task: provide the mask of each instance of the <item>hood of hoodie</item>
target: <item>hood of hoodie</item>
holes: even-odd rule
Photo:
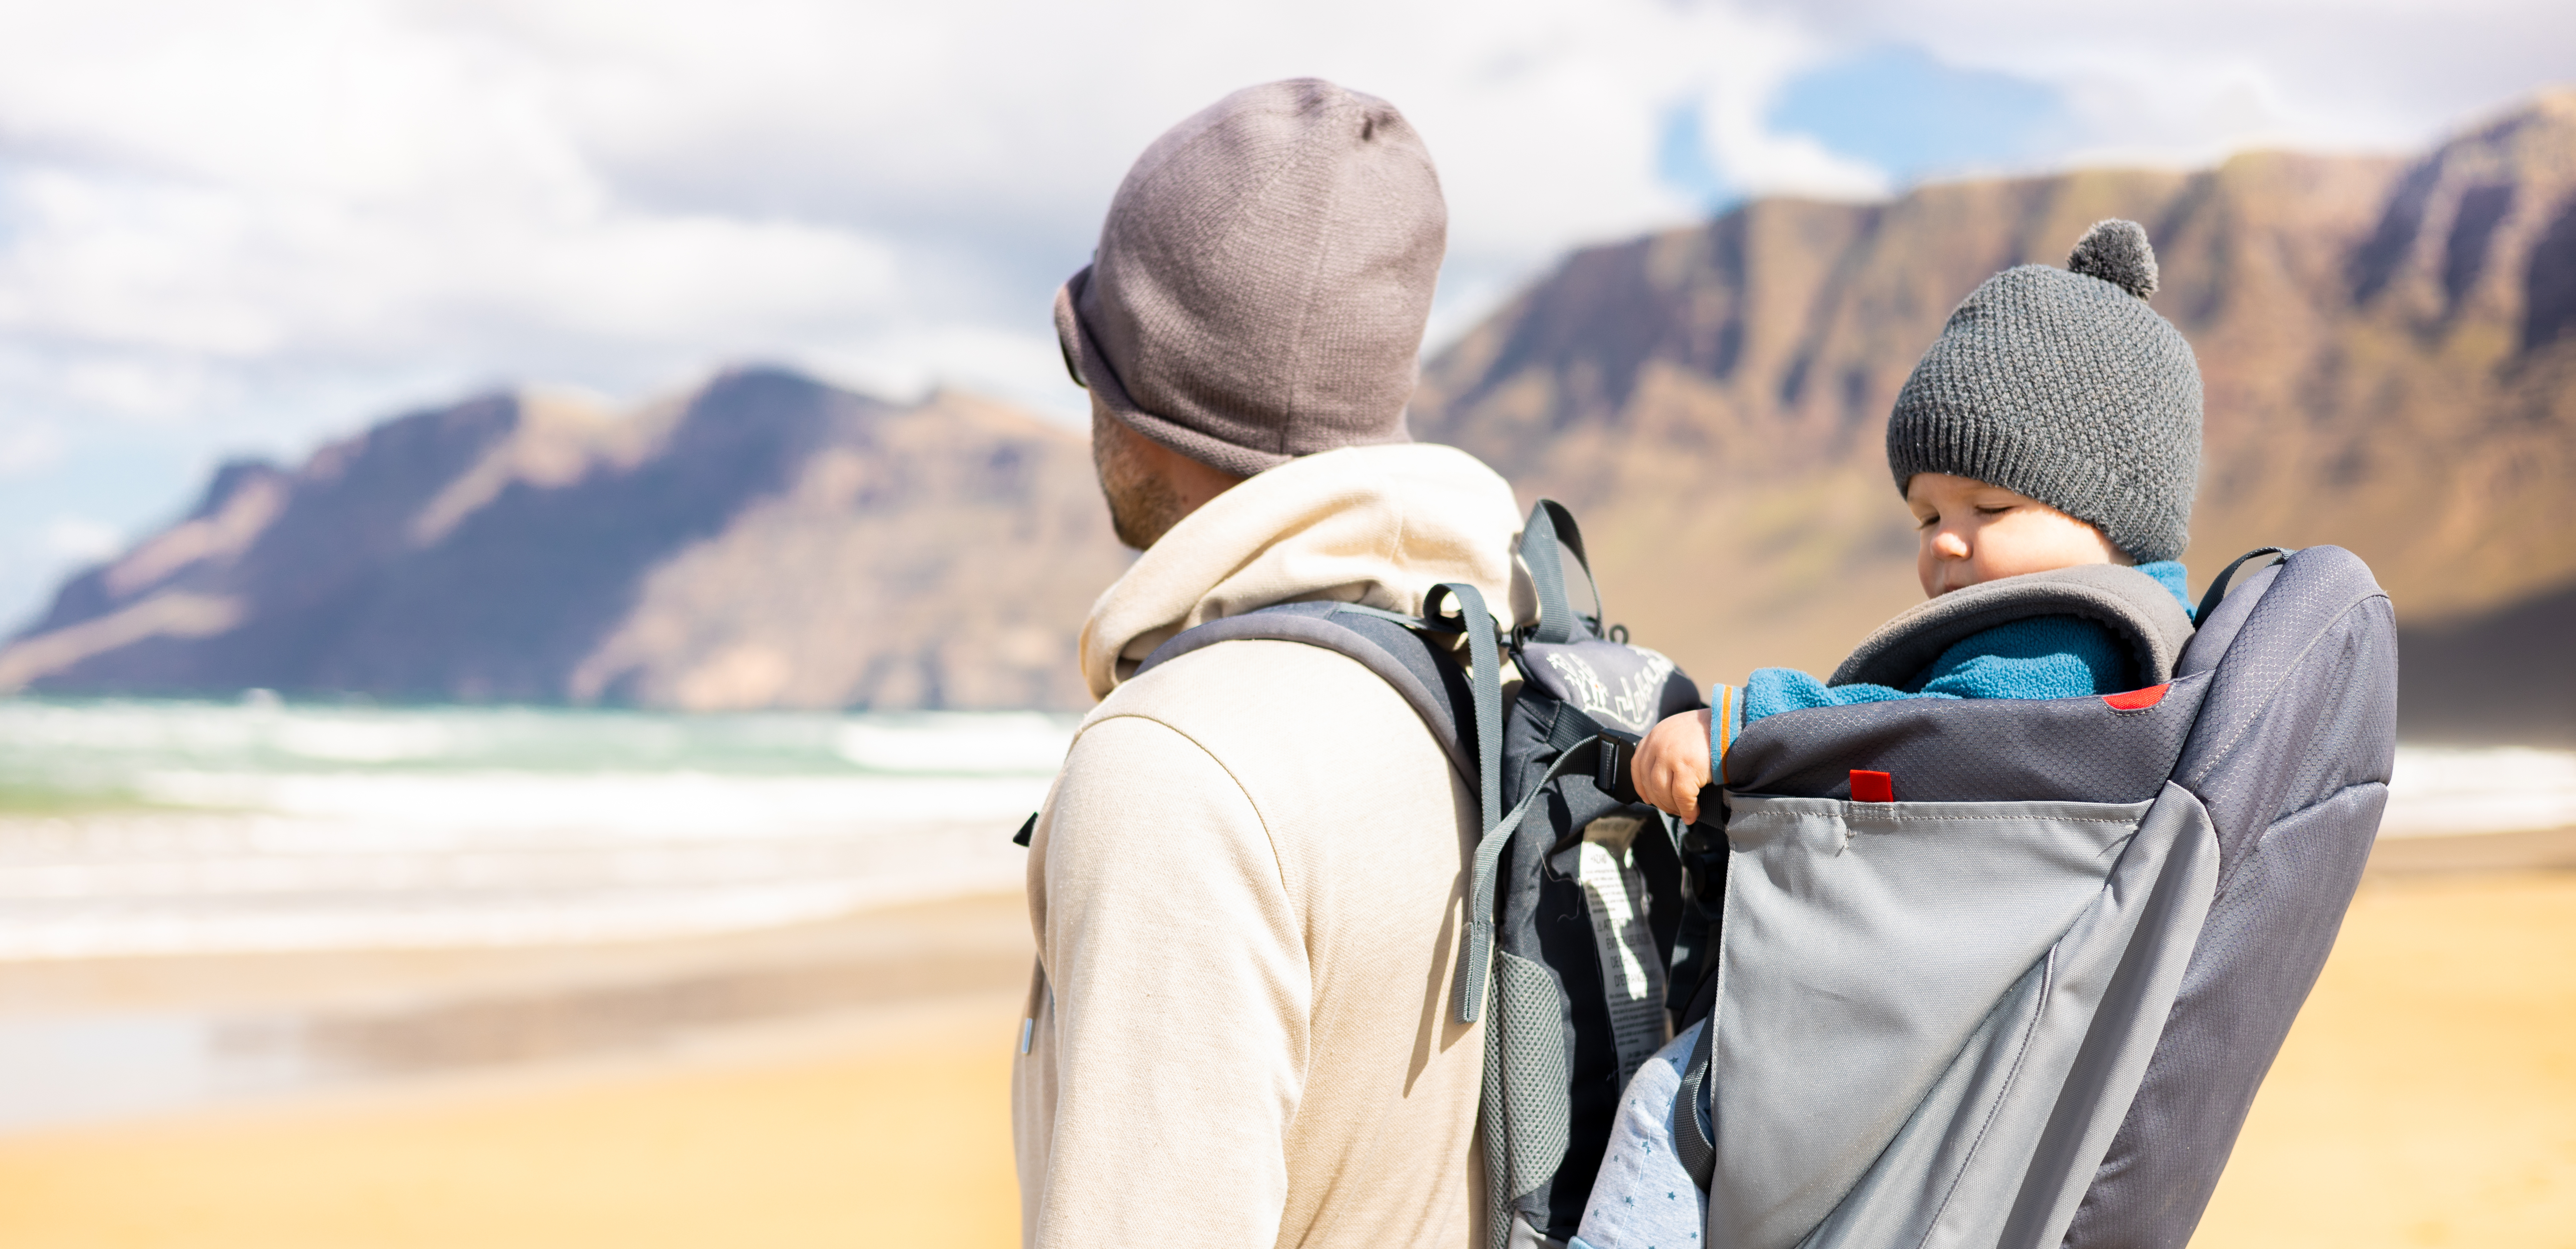
[[[1284,602],[1336,600],[1407,613],[1419,612],[1427,590],[1442,582],[1476,585],[1497,617],[1516,614],[1513,547],[1521,524],[1513,491],[1499,475],[1465,452],[1432,443],[1343,448],[1298,458],[1247,479],[1192,512],[1154,544],[1096,601],[1079,641],[1080,664],[1092,695],[1104,698],[1164,641],[1194,625]]]

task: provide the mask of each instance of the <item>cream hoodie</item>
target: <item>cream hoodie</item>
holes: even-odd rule
[[[1081,640],[1081,665],[1102,703],[1082,724],[1033,835],[1028,889],[1039,960],[1029,1044],[1015,1066],[1013,1111],[1027,1246],[1466,1246],[1480,1244],[1475,1129],[1483,1040],[1447,1010],[1477,812],[1475,800],[1417,714],[1381,680],[1347,657],[1294,642],[1242,641],[1201,649],[1124,684],[1154,647],[1188,626],[1284,601],[1337,599],[1413,613],[1436,582],[1471,582],[1496,606],[1509,601],[1517,510],[1508,485],[1462,451],[1419,444],[1343,449],[1298,459],[1245,481],[1184,519],[1098,600]]]

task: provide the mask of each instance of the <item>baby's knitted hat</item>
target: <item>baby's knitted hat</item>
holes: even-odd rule
[[[2202,390],[2193,352],[2180,333],[2146,303],[2157,287],[2157,266],[2144,229],[2132,221],[2112,219],[2095,224],[2076,245],[2064,270],[2034,264],[2009,269],[1989,279],[1958,306],[1899,394],[1885,434],[1890,466],[1900,493],[1917,473],[1940,471],[2018,491],[2097,527],[2139,563],[2177,558],[2186,547],[2201,446]]]

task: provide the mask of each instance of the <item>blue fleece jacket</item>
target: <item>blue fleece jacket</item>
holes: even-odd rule
[[[2015,621],[1984,630],[1953,644],[1906,688],[1867,684],[1829,686],[1808,673],[1786,668],[1762,668],[1751,674],[1741,692],[1741,724],[1789,710],[1915,698],[1986,699],[2046,699],[2117,692],[2133,687],[2135,678],[2127,648],[2107,626],[2078,617],[2054,615]],[[2137,566],[2164,586],[2190,611],[2183,565],[2177,561],[2161,561]]]

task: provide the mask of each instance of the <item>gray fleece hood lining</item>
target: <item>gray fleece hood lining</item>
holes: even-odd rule
[[[1981,631],[2015,621],[2043,615],[2073,615],[2105,624],[2120,636],[2135,658],[2142,687],[2170,682],[2180,655],[2194,633],[2187,613],[2161,583],[2132,567],[2099,563],[2010,577],[1957,589],[1902,613],[1871,633],[1831,675],[1829,686],[1869,683],[1903,688],[1952,645]]]

